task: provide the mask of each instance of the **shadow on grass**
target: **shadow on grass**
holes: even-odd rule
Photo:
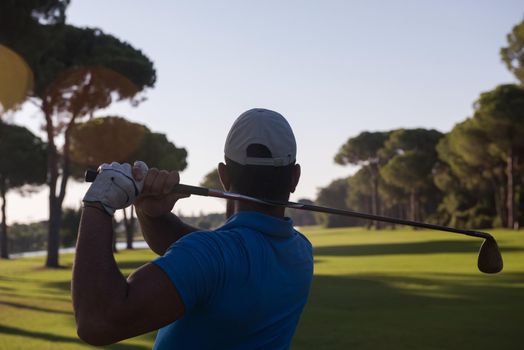
[[[524,273],[504,273],[496,276],[476,275],[442,274],[427,276],[375,275],[331,276],[315,275],[310,296],[293,342],[293,349],[457,349],[461,348],[482,349],[514,349],[522,347],[521,326],[524,322],[524,284]]]
[[[2,291],[1,296],[5,296],[20,299],[28,299],[37,300],[42,299],[63,302],[71,302],[71,299],[67,297],[54,295],[50,295],[46,293],[43,292],[34,294],[26,294],[7,292],[3,293]]]
[[[41,332],[30,331],[18,328],[2,325],[0,325],[0,334],[6,334],[27,337],[56,342],[82,343],[80,339],[75,339],[75,338],[52,334]]]
[[[30,331],[18,328],[2,325],[0,325],[0,334],[14,335],[17,336],[28,337],[46,341],[55,342],[59,342],[74,343],[79,344],[86,345],[84,342],[77,338],[70,337],[64,336],[41,332]],[[109,349],[122,350],[140,350],[149,349],[148,347],[139,345],[125,344],[115,344],[108,347]]]
[[[362,256],[385,255],[423,254],[446,253],[466,253],[478,251],[481,244],[481,240],[475,241],[436,241],[424,242],[398,243],[357,245],[342,245],[314,247],[314,255],[325,256]],[[507,252],[524,251],[524,249],[514,248],[507,248],[502,251]]]
[[[53,281],[42,283],[41,285],[46,288],[51,288],[56,289],[62,291],[69,291],[71,287],[71,281],[67,280],[68,281]]]
[[[11,302],[4,301],[0,301],[0,305],[3,305],[15,308],[28,310],[35,311],[50,313],[55,313],[59,314],[72,315],[73,313],[69,311],[58,310],[40,307],[37,306],[27,305]]]

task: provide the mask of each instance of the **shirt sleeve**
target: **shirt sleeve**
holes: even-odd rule
[[[207,304],[219,287],[220,276],[223,269],[223,260],[221,256],[219,248],[214,240],[208,232],[194,232],[182,238],[172,245],[163,256],[154,260],[153,263],[160,267],[169,277],[177,290],[184,304],[186,312],[192,310],[197,306]]]

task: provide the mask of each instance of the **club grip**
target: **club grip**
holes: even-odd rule
[[[179,184],[174,187],[172,191],[176,193],[185,194],[189,194],[203,196],[208,196],[209,194],[209,189],[201,187],[194,186],[182,184]]]
[[[94,182],[98,174],[99,173],[95,170],[88,169],[85,173],[85,182],[90,182],[88,183]]]
[[[194,186],[182,184],[178,184],[173,188],[172,192],[183,194],[190,194],[202,196],[208,196],[209,192],[209,189],[201,187]],[[84,177],[86,182],[92,182],[97,178],[98,172],[94,170],[88,169],[85,173]]]

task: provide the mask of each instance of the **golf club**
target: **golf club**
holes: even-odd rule
[[[491,274],[500,272],[503,268],[503,262],[501,254],[496,241],[493,236],[487,233],[478,231],[460,229],[444,226],[377,215],[353,211],[299,203],[293,202],[280,202],[256,198],[236,193],[222,191],[214,189],[209,189],[201,187],[179,184],[173,188],[172,192],[184,194],[222,198],[256,203],[264,205],[277,206],[296,209],[340,215],[360,218],[377,221],[385,222],[435,230],[450,232],[484,239],[479,251],[478,260],[478,268],[481,272]],[[85,181],[90,183],[94,181],[98,173],[92,170],[87,170],[85,176]]]

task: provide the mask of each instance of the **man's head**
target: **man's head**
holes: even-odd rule
[[[225,163],[219,163],[219,172],[222,183],[226,190],[265,199],[287,201],[290,193],[294,191],[300,176],[300,167],[296,162],[296,142],[292,129],[284,117],[278,113],[267,109],[251,109],[242,114],[234,123],[230,130],[225,143]]]

